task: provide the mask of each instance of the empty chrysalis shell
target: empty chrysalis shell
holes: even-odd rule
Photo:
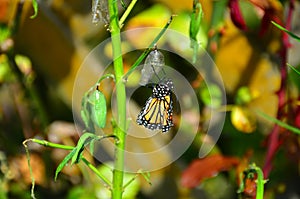
[[[92,0],[92,23],[97,24],[98,24],[101,19],[105,25],[108,25],[109,23],[109,19],[108,4],[107,0]]]
[[[156,49],[152,51],[151,51],[148,56],[147,56],[142,70],[141,71],[141,78],[139,84],[143,86],[145,86],[155,74],[158,75],[159,71],[162,69],[165,64],[164,59],[164,57],[162,53]]]

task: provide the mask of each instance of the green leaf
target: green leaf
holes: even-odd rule
[[[66,165],[71,159],[71,164],[78,163],[81,159],[85,159],[83,157],[83,151],[85,147],[89,144],[91,144],[91,147],[94,148],[94,142],[105,138],[114,137],[114,135],[102,136],[98,136],[92,133],[86,132],[80,138],[77,144],[77,146],[72,149],[72,150],[63,160],[58,166],[55,173],[55,180],[56,180],[58,175],[62,169],[66,166]],[[65,149],[70,149],[70,146],[66,146]],[[94,151],[92,150],[91,150],[92,152]],[[57,145],[59,144],[54,144]]]
[[[281,30],[285,32],[291,36],[291,37],[295,39],[299,42],[300,42],[300,37],[293,33],[289,31],[285,28],[273,21],[271,23]]]
[[[54,180],[56,181],[58,175],[61,171],[71,159],[74,155],[76,151],[76,148],[74,148],[62,161],[58,166],[55,173],[55,177]]]
[[[87,133],[82,134],[78,142],[76,147],[74,148],[76,149],[74,155],[73,155],[71,160],[71,164],[77,163],[81,160],[84,149],[84,147],[88,145],[91,141],[91,140],[96,139],[100,138],[96,135],[95,134],[86,132]]]
[[[98,90],[96,90],[92,92],[92,93],[89,97],[89,102],[91,103],[92,109],[92,119],[93,121],[98,127],[103,128],[105,127],[106,121],[107,109],[106,104],[106,100],[104,95]]]
[[[34,14],[30,17],[32,19],[36,17],[38,13],[38,5],[37,0],[32,0],[32,5],[34,10]]]

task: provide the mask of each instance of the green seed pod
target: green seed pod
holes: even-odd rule
[[[103,128],[105,127],[106,121],[107,109],[106,105],[106,101],[105,96],[98,90],[96,90],[92,92],[92,93],[89,97],[89,101],[91,104],[91,114],[92,120],[98,127]]]

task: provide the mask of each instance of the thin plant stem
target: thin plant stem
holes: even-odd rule
[[[132,0],[125,11],[121,18],[120,17],[119,24],[120,28],[122,28],[124,24],[124,22],[130,13],[137,1],[138,0]]]
[[[291,65],[287,63],[287,67],[288,66],[295,72],[299,75],[300,75],[300,73],[296,68]]]
[[[222,26],[224,20],[224,16],[226,9],[229,0],[224,0],[220,1],[211,1],[213,2],[212,15],[209,27],[209,31],[208,34],[212,33],[212,36],[210,36],[208,42],[207,47],[207,51],[212,59],[214,60],[215,59],[215,55],[219,47],[219,41],[221,37],[220,30]],[[207,66],[206,69],[206,78],[208,82],[214,82],[213,67],[214,66]]]
[[[115,75],[116,85],[117,114],[117,126],[114,130],[114,135],[119,139],[115,144],[115,152],[114,163],[113,176],[112,199],[121,199],[123,190],[124,166],[124,154],[126,134],[125,130],[126,128],[126,94],[125,85],[122,80],[122,78],[124,73],[121,46],[120,29],[119,25],[118,14],[118,7],[117,2],[119,1],[113,0],[108,0],[108,4],[110,16],[110,24],[111,36],[113,55],[113,63]]]
[[[45,140],[33,139],[28,139],[24,141],[24,143],[28,143],[26,142],[31,141],[38,144],[48,147],[56,148],[60,149],[69,150],[73,150],[74,148],[74,146],[71,146],[59,144],[50,142]]]
[[[156,37],[154,39],[149,46],[136,61],[130,68],[128,72],[124,75],[125,82],[128,77],[145,58],[150,52],[152,48],[154,48],[155,45],[165,32],[171,23],[174,15],[172,15],[166,24]]]
[[[72,150],[76,147],[72,146],[64,145],[50,142],[45,140],[33,139],[26,139],[23,143],[24,146],[26,151],[28,163],[32,180],[32,195],[34,195],[34,192],[33,192],[35,184],[35,180],[31,170],[32,170],[30,164],[29,166],[30,161],[29,150],[28,152],[27,142],[31,141],[32,142],[42,145],[46,147],[50,147],[55,148],[66,150]],[[98,171],[98,169],[94,166],[87,160],[83,157],[82,159],[85,164],[93,171],[94,171],[97,176],[103,181],[105,186],[110,189],[112,185],[110,181]],[[109,135],[111,136],[101,137],[103,138],[114,137],[114,135]]]
[[[243,193],[248,185],[247,185],[246,181],[247,179],[251,179],[254,177],[253,174],[256,174],[257,176],[256,180],[255,178],[256,188],[256,195],[255,195],[251,198],[256,199],[263,199],[264,193],[264,184],[268,181],[264,179],[264,178],[262,170],[254,163],[253,163],[249,165],[248,169],[246,169],[242,174],[241,172],[239,177],[240,181],[240,186],[238,192],[239,194]]]
[[[111,189],[112,185],[110,181],[104,176],[102,174],[96,167],[87,160],[84,158],[82,158],[82,160],[96,175],[103,181],[105,186],[109,189]]]
[[[23,143],[23,145],[25,148],[27,160],[27,165],[28,163],[29,170],[31,181],[31,195],[32,199],[36,199],[34,191],[35,185],[35,180],[32,169],[30,162],[30,155],[27,144],[28,140],[25,140]]]
[[[223,24],[224,18],[224,14],[229,0],[225,0],[221,1],[213,1],[213,11],[209,29],[214,32],[213,36],[209,39],[207,47],[207,49],[211,57],[214,58],[215,54],[216,51],[219,44],[220,35],[219,32],[220,25]]]
[[[35,108],[39,119],[40,119],[41,125],[43,130],[46,128],[49,123],[48,117],[44,107],[42,104],[42,101],[37,91],[35,86],[32,81],[33,80],[29,80],[20,70],[15,60],[15,54],[13,53],[9,53],[7,54],[8,56],[10,65],[14,72],[14,73],[18,79],[18,80],[22,86],[28,93],[30,97],[30,100]]]
[[[286,90],[287,82],[287,68],[286,64],[287,60],[287,50],[289,46],[288,34],[285,32],[283,32],[282,37],[282,42],[283,46],[280,53],[281,61],[280,69],[281,83],[280,87],[277,93],[278,99],[278,108],[276,120],[282,120],[283,118],[286,114],[286,110],[285,106],[287,95],[287,88]],[[272,162],[280,146],[283,142],[279,135],[280,133],[280,129],[278,125],[279,124],[275,124],[271,132],[269,137],[267,151],[265,159],[265,163],[263,169],[264,176],[266,179],[269,175],[272,169]],[[286,29],[290,29],[291,20],[292,18],[292,14],[294,10],[294,0],[290,0],[289,8],[285,27]]]
[[[279,126],[280,126],[296,134],[300,135],[300,129],[293,126],[286,124],[288,123],[282,122],[282,121],[272,117],[262,112],[258,111],[257,113],[259,114],[268,120],[278,125]]]
[[[255,168],[257,175],[257,183],[256,181],[257,186],[256,199],[263,199],[264,193],[264,184],[265,182],[262,170],[258,167],[255,166]]]

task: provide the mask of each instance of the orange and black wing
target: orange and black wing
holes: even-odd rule
[[[141,112],[139,114],[137,119],[137,123],[144,126],[149,129],[153,130],[160,129],[164,132],[170,131],[169,130],[171,126],[173,126],[172,116],[173,112],[172,101],[171,95],[167,95],[164,97],[159,99],[154,97],[150,97],[147,101]]]

